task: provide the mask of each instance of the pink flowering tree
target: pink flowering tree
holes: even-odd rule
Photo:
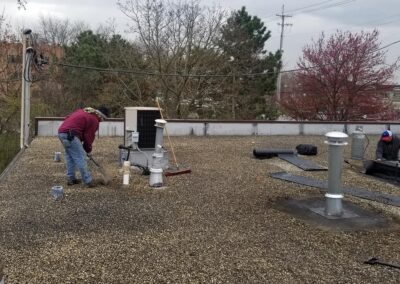
[[[385,86],[391,83],[395,71],[398,67],[397,61],[389,65],[385,64],[385,50],[380,48],[379,35],[378,31],[355,33],[338,31],[327,39],[323,33],[317,41],[304,47],[302,56],[298,62],[299,71],[292,76],[294,82],[291,89],[286,91],[281,100],[281,105],[286,114],[296,119],[303,120],[325,120],[340,121],[370,119],[387,120],[396,118],[392,103],[385,95]]]

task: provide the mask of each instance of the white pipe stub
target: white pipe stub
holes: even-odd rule
[[[349,144],[345,141],[348,137],[348,135],[342,132],[334,131],[324,134],[327,139],[328,140],[324,142],[327,144],[332,145],[344,145],[342,146]]]
[[[158,127],[164,128],[167,122],[165,121],[167,120],[161,119],[156,119],[155,122],[156,123],[155,126]]]
[[[150,168],[150,176],[149,183],[151,187],[162,187],[163,185],[163,171],[160,167],[159,169],[155,168]]]

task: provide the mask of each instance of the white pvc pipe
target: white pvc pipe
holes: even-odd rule
[[[128,186],[129,185],[130,177],[130,161],[124,161],[123,166],[123,184],[124,186]]]

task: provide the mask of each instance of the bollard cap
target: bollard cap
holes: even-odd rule
[[[130,161],[124,161],[123,166],[126,167],[130,167]]]
[[[56,185],[51,188],[54,190],[63,190],[63,186]]]
[[[342,132],[334,131],[324,134],[327,139],[325,142],[326,143],[332,145],[347,145],[346,139],[348,138],[348,135]]]

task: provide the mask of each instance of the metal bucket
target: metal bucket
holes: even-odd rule
[[[64,190],[62,186],[53,186],[51,190],[51,194],[52,196],[55,201],[59,201],[63,199],[64,197]]]
[[[150,180],[149,182],[151,187],[162,187],[163,185],[163,171],[160,167],[160,169],[156,169],[152,168],[150,170]]]
[[[61,152],[55,152],[54,155],[54,161],[56,162],[60,162],[61,160]]]

